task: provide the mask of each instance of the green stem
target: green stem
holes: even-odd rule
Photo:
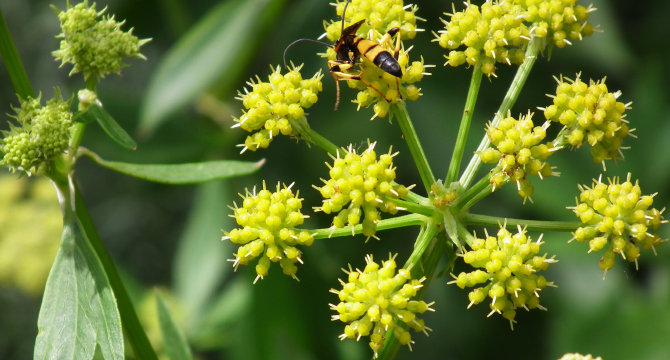
[[[423,215],[429,217],[436,218],[440,218],[441,214],[432,206],[428,206],[411,202],[404,201],[399,199],[388,198],[384,198],[385,201],[391,201],[396,203],[399,207],[403,207],[407,211],[414,213]]]
[[[497,126],[501,120],[510,110],[516,101],[531,71],[540,50],[544,47],[545,38],[533,37],[527,46],[526,50],[524,63],[520,66],[502,103],[492,122],[492,126]],[[469,187],[473,180],[482,163],[479,155],[475,154],[471,159],[466,169],[460,179],[461,186],[465,188]],[[475,153],[481,153],[490,146],[490,140],[485,135]]]
[[[27,99],[29,97],[36,98],[28,77],[17,50],[13,42],[1,10],[0,11],[0,55],[6,67],[16,93],[23,99]]]
[[[452,204],[453,207],[461,207],[461,204],[467,204],[475,197],[489,187],[490,183],[491,172],[490,172],[481,179],[473,186],[468,189],[459,196]],[[491,189],[488,189],[487,195],[491,193]]]
[[[410,214],[406,215],[382,220],[377,224],[377,231],[381,231],[395,228],[419,225],[426,225],[428,218],[419,214]],[[311,232],[315,234],[315,239],[322,239],[326,238],[348,236],[352,235],[351,226],[345,226],[347,227],[333,230],[332,228],[318,229]],[[354,227],[354,233],[359,235],[362,231],[362,225],[360,224]]]
[[[461,164],[470,126],[474,111],[476,102],[482,79],[482,70],[481,72],[482,61],[479,61],[474,67],[464,110],[457,138],[448,172],[445,181],[445,186],[448,186],[457,179]]]
[[[461,220],[465,225],[491,227],[499,227],[499,224],[506,224],[506,228],[516,228],[518,225],[524,227],[529,231],[545,231],[568,232],[573,232],[584,224],[577,222],[545,221],[504,218],[484,215],[466,213],[462,216]]]
[[[119,311],[124,330],[128,340],[137,358],[144,360],[159,360],[141,324],[131,301],[112,260],[102,242],[77,188],[75,187],[75,206],[76,214],[82,225],[90,242],[102,264],[116,298]]]
[[[397,118],[402,132],[409,147],[412,156],[415,162],[427,193],[430,193],[431,187],[435,182],[435,178],[430,167],[416,132],[411,121],[405,105],[402,103],[391,104],[391,109]]]
[[[423,281],[421,289],[418,290],[414,300],[421,300],[433,278],[433,275],[441,257],[447,242],[446,235],[439,226],[437,221],[430,220],[424,229],[423,228],[416,241],[414,250],[405,264],[403,268],[407,269],[411,269],[412,279],[427,278]],[[392,335],[393,328],[386,333],[386,340],[378,355],[378,360],[387,360],[394,359],[399,349],[400,345],[399,340]],[[395,326],[400,326],[406,329],[407,325],[404,323],[396,321]]]

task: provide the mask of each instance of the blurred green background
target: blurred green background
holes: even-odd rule
[[[114,144],[97,125],[89,126],[82,144],[107,159],[141,163],[180,163],[215,159],[268,160],[265,166],[254,176],[198,186],[164,186],[130,178],[98,167],[86,158],[79,161],[76,178],[105,245],[121,269],[155,347],[162,349],[150,288],[167,288],[171,307],[200,359],[367,359],[371,353],[366,342],[338,341],[344,324],[331,322],[327,303],[338,301],[328,290],[339,285],[337,280],[347,263],[362,269],[366,253],[380,259],[393,251],[402,263],[411,251],[418,227],[378,233],[382,240],[365,243],[362,237],[321,240],[304,250],[305,265],[298,267],[299,283],[283,275],[275,264],[267,278],[253,286],[254,268],[244,267],[234,274],[226,260],[234,250],[230,243],[219,242],[220,229],[233,227],[227,207],[246,186],[294,182],[304,198],[304,212],[314,216],[305,224],[310,228],[329,227],[331,217],[309,211],[320,203],[319,193],[310,187],[327,175],[325,152],[281,136],[267,149],[237,155],[247,133],[232,127],[231,115],[240,115],[241,103],[233,98],[246,80],[256,74],[267,80],[268,64],[281,64],[284,47],[297,38],[317,38],[323,31],[323,19],[338,19],[328,1],[303,0],[191,1],[178,0],[111,0],[97,3],[128,23],[138,37],[154,39],[141,49],[148,61],[132,60],[121,76],[111,75],[99,83],[99,95],[109,113],[138,140],[138,151],[128,151]],[[519,312],[514,332],[500,315],[485,318],[490,309],[484,304],[467,310],[467,291],[446,284],[448,277],[433,281],[425,297],[438,312],[423,316],[432,336],[414,335],[414,352],[402,348],[398,359],[556,359],[566,352],[592,353],[606,359],[669,359],[670,347],[670,245],[661,246],[657,256],[644,250],[639,269],[620,259],[604,281],[598,264],[601,254],[587,254],[587,244],[566,243],[571,235],[546,233],[544,250],[561,260],[544,275],[560,287],[542,291],[542,303],[549,311]],[[657,192],[655,207],[664,209],[670,196],[670,85],[670,49],[663,40],[669,30],[670,1],[594,0],[591,22],[605,31],[538,60],[512,113],[516,114],[551,104],[544,94],[556,91],[553,76],[573,77],[580,71],[584,80],[605,78],[610,91],[622,90],[621,102],[634,101],[627,117],[638,138],[626,138],[626,161],[609,164],[605,176],[624,176],[631,171],[645,194]],[[416,0],[426,33],[417,34],[411,55],[438,66],[420,84],[424,97],[407,105],[436,176],[445,177],[470,78],[470,69],[443,67],[445,51],[431,41],[431,31],[441,30],[440,14],[452,9],[449,1]],[[49,4],[65,9],[65,1],[1,0],[1,8],[35,90],[50,96],[55,85],[67,96],[84,87],[80,73],[68,78],[69,65],[59,69],[50,52],[58,48],[58,21]],[[535,181],[534,203],[523,205],[513,186],[507,186],[475,206],[473,212],[517,218],[573,221],[575,216],[564,207],[574,205],[578,184],[588,184],[603,171],[584,149],[560,152],[549,160],[561,173],[561,177]],[[343,86],[341,108],[334,113],[335,85],[327,75],[319,102],[308,111],[309,125],[338,145],[362,144],[368,139],[379,142],[377,150],[384,151],[391,145],[402,153],[396,159],[399,184],[421,183],[397,125],[380,118],[370,123],[372,109],[355,110],[353,91]],[[31,359],[41,295],[5,280],[0,286],[0,359]],[[466,154],[471,154],[482,136],[484,127],[498,107],[517,68],[500,65],[497,79],[483,80]],[[304,64],[303,77],[327,70],[325,61],[314,54],[322,49],[307,43],[292,48],[288,59]],[[17,100],[4,67],[0,68],[0,113],[10,113]],[[149,116],[169,110],[173,104],[183,105],[162,122],[148,123]],[[0,216],[22,211],[30,218],[30,207],[0,207]],[[15,203],[33,203],[31,192],[20,190]],[[45,268],[50,256],[29,257],[35,267]],[[0,246],[8,238],[6,227],[0,227]],[[659,230],[663,238],[670,237],[667,225]],[[4,181],[6,191],[17,184]],[[158,98],[148,96],[151,85]],[[466,269],[458,263],[455,274]],[[543,116],[536,110],[536,122]]]

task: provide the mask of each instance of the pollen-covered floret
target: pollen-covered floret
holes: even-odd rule
[[[488,297],[492,299],[490,305],[491,311],[489,316],[497,312],[510,321],[512,328],[516,314],[516,309],[521,307],[527,310],[536,308],[547,310],[539,302],[539,291],[548,286],[554,286],[552,282],[548,282],[543,275],[537,275],[538,271],[546,270],[549,264],[557,261],[552,257],[547,259],[547,254],[538,257],[542,243],[541,236],[535,243],[526,235],[526,231],[519,226],[518,233],[512,234],[502,226],[495,237],[486,235],[486,239],[475,239],[471,246],[472,250],[467,252],[463,256],[465,262],[479,269],[469,273],[462,272],[451,282],[462,288],[486,284],[484,287],[477,288],[469,293],[470,306],[482,302]]]
[[[267,148],[274,137],[280,133],[284,135],[295,135],[291,122],[297,121],[305,116],[305,109],[310,108],[318,99],[318,94],[322,89],[322,80],[323,75],[320,70],[310,79],[303,79],[300,70],[303,65],[293,68],[285,74],[281,75],[281,67],[277,66],[269,77],[269,82],[262,82],[258,76],[247,83],[252,88],[251,92],[244,88],[245,93],[238,92],[237,99],[242,101],[246,111],[238,118],[233,117],[236,123],[233,127],[239,127],[249,132],[257,131],[246,138],[245,143],[238,146],[243,147],[242,152],[249,150],[255,151],[259,148]]]
[[[491,179],[493,185],[497,187],[503,183],[498,180],[505,176],[509,176],[510,181],[516,184],[519,195],[526,199],[532,195],[534,189],[528,176],[537,176],[541,178],[558,175],[545,160],[557,150],[550,142],[544,144],[540,143],[545,137],[549,122],[545,122],[542,126],[534,126],[531,112],[517,120],[509,116],[501,120],[499,125],[495,127],[490,124],[487,129],[487,136],[498,149],[488,148],[482,152],[478,153],[484,163],[497,163],[497,167],[493,171]]]
[[[301,252],[295,245],[311,246],[315,237],[307,231],[297,229],[308,217],[300,212],[302,201],[297,193],[293,193],[291,189],[292,185],[281,188],[278,183],[276,192],[267,191],[264,181],[263,189],[256,193],[256,189],[251,193],[247,190],[245,195],[240,195],[243,199],[242,207],[230,207],[234,212],[233,216],[240,227],[228,232],[224,231],[224,239],[240,245],[233,261],[235,269],[240,265],[246,265],[256,258],[260,256],[256,269],[257,275],[255,282],[267,275],[272,262],[279,262],[285,274],[291,276],[297,280],[296,274],[297,270],[296,261],[302,263]]]
[[[89,7],[87,0],[72,7],[69,3],[66,11],[60,12],[59,17],[62,32],[58,37],[63,39],[60,44],[60,49],[53,52],[54,57],[62,62],[61,66],[68,62],[74,65],[70,74],[83,72],[85,80],[92,76],[100,78],[110,73],[120,74],[120,70],[129,65],[122,63],[125,58],[145,58],[139,51],[140,46],[151,40],[147,39],[140,40],[132,34],[132,29],[126,32],[119,29],[126,21],[118,22],[111,16],[102,16],[104,9],[98,13],[95,9],[95,3]]]
[[[417,32],[423,31],[423,29],[417,29],[416,20],[424,20],[415,16],[418,6],[414,5],[404,5],[403,0],[351,0],[347,6],[346,14],[344,15],[345,23],[345,27],[362,20],[366,20],[357,33],[360,37],[367,38],[370,31],[378,32],[383,34],[394,28],[400,28],[400,32],[402,39],[413,39]],[[322,36],[326,36],[330,41],[334,42],[340,38],[342,27],[342,16],[346,0],[337,0],[335,6],[339,19],[328,22],[324,21],[324,27],[326,31]]]
[[[322,211],[327,214],[338,213],[333,220],[333,230],[347,225],[352,227],[352,236],[354,232],[353,227],[362,222],[362,234],[368,237],[375,237],[377,223],[382,219],[378,210],[394,214],[403,209],[397,206],[393,199],[404,199],[413,186],[409,188],[393,183],[396,176],[393,158],[398,153],[392,153],[390,148],[389,153],[381,155],[378,160],[374,148],[377,143],[371,143],[362,154],[358,155],[351,144],[344,158],[335,158],[332,166],[326,162],[330,169],[330,179],[326,181],[322,179],[325,185],[321,187],[315,187],[325,199],[321,207],[314,209],[318,211]]]
[[[593,32],[593,27],[586,22],[590,12],[596,9],[574,6],[575,1],[547,0],[531,0],[497,1],[488,0],[480,7],[466,2],[466,9],[460,12],[452,11],[449,22],[444,20],[445,29],[434,35],[440,46],[451,51],[446,57],[448,61],[444,65],[458,66],[464,64],[475,65],[481,61],[482,72],[487,75],[495,75],[495,62],[520,65],[524,61],[524,48],[533,36],[546,38],[560,48],[570,43],[567,37],[578,41],[584,36],[590,36]],[[462,51],[456,50],[462,46],[467,48]]]
[[[26,100],[20,99],[21,109],[14,109],[18,114],[14,117],[21,126],[17,127],[10,123],[10,132],[3,131],[4,137],[0,143],[0,150],[5,154],[0,164],[7,164],[12,171],[22,170],[31,175],[36,174],[42,165],[52,160],[57,156],[64,152],[68,145],[72,123],[72,114],[69,110],[71,101],[64,101],[59,89],[55,89],[55,98],[48,100],[45,106],[40,105],[41,94],[35,99],[30,97]]]
[[[625,182],[620,183],[618,177],[608,179],[609,185],[603,183],[599,180],[593,182],[591,187],[579,186],[581,193],[576,206],[570,208],[585,226],[578,228],[573,234],[573,238],[569,241],[576,240],[580,242],[589,241],[589,252],[606,249],[599,266],[606,272],[614,266],[615,257],[618,253],[624,259],[635,263],[637,268],[640,255],[640,248],[651,249],[656,253],[656,247],[667,240],[661,239],[658,234],[653,234],[651,230],[657,230],[661,224],[668,222],[661,216],[665,209],[660,211],[652,207],[654,195],[643,195],[637,181],[633,185],[630,172]]]
[[[545,117],[549,120],[563,124],[565,128],[555,143],[559,145],[568,144],[575,147],[580,147],[587,141],[591,146],[591,154],[595,163],[603,163],[607,160],[614,160],[618,158],[623,141],[633,130],[629,129],[628,122],[625,118],[625,110],[630,108],[631,103],[626,104],[616,101],[622,93],[618,91],[614,93],[609,92],[605,83],[605,78],[596,82],[590,79],[590,85],[582,82],[578,73],[575,81],[565,78],[556,79],[559,84],[556,91],[556,95],[547,95],[553,99],[553,104],[543,109]]]
[[[399,269],[396,274],[396,264],[393,257],[389,256],[389,260],[382,262],[381,266],[373,261],[372,255],[367,255],[366,260],[367,264],[364,270],[343,270],[348,276],[347,282],[341,280],[342,290],[330,289],[339,296],[340,302],[336,305],[330,304],[331,309],[339,313],[331,318],[347,323],[343,333],[339,336],[341,340],[354,338],[358,340],[364,336],[370,336],[370,345],[376,357],[384,343],[386,334],[389,329],[393,329],[393,336],[397,338],[402,345],[407,345],[411,348],[411,334],[406,330],[405,326],[412,328],[417,332],[423,332],[428,335],[427,330],[432,330],[426,327],[423,320],[417,318],[416,314],[422,314],[426,311],[435,311],[430,307],[433,303],[428,304],[423,301],[411,300],[422,286],[425,277],[418,280],[411,278],[411,273],[409,269]]]

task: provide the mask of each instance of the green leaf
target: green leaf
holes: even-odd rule
[[[95,104],[91,104],[86,112],[88,114],[85,119],[95,118],[103,129],[108,135],[112,139],[122,146],[128,149],[135,150],[137,146],[136,142],[128,134],[112,117],[103,107]]]
[[[30,96],[34,98],[35,94],[32,88],[17,50],[14,44],[3,16],[1,9],[0,10],[0,56],[6,67],[16,93],[22,98],[25,99]]]
[[[165,346],[165,352],[170,360],[189,360],[193,359],[189,346],[183,334],[174,321],[168,309],[168,306],[161,292],[156,290],[156,297],[158,317],[161,330]]]
[[[194,198],[194,203],[184,231],[178,244],[173,268],[174,292],[182,306],[187,322],[184,326],[189,337],[201,328],[202,312],[222,280],[232,268],[226,258],[234,252],[233,243],[218,241],[222,236],[221,229],[230,229],[233,225],[230,218],[221,215],[228,213],[227,205],[233,202],[228,196],[230,192],[225,182],[213,181],[198,186]]]
[[[164,121],[168,116],[192,103],[199,95],[216,84],[221,91],[225,91],[235,86],[237,82],[237,76],[250,62],[251,57],[259,46],[262,32],[281,15],[281,8],[286,0],[228,0],[211,9],[167,54],[152,78],[141,110],[140,133],[150,133]]]
[[[203,162],[199,163],[175,164],[136,164],[108,161],[104,160],[97,155],[87,150],[83,152],[100,165],[107,168],[124,174],[151,181],[168,184],[192,184],[245,175],[255,172],[265,163],[264,159],[255,163],[251,162],[247,162],[227,160]]]
[[[92,248],[79,220],[75,217],[70,207],[66,207],[63,229],[60,246],[48,278],[38,321],[38,334],[35,346],[34,359],[69,359],[84,360],[93,358],[97,343],[105,359],[110,360],[124,360],[124,347],[121,321],[115,298],[100,260]]]

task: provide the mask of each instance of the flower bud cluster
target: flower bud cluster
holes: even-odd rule
[[[31,175],[35,175],[42,166],[64,152],[68,145],[72,123],[72,114],[69,110],[71,101],[63,101],[60,90],[56,89],[54,98],[49,100],[43,108],[40,104],[41,94],[36,100],[30,97],[26,100],[20,99],[21,109],[14,109],[17,113],[16,119],[21,126],[17,127],[10,123],[10,132],[3,131],[4,137],[0,145],[0,150],[5,154],[0,164],[7,164],[12,171],[22,170]]]
[[[595,163],[601,163],[607,160],[613,160],[617,158],[624,138],[629,135],[630,130],[624,114],[625,110],[630,108],[631,103],[626,104],[617,101],[622,92],[609,93],[604,79],[595,83],[592,79],[589,85],[581,81],[578,74],[576,80],[565,78],[556,79],[559,84],[555,96],[547,95],[553,99],[553,104],[543,109],[545,117],[549,120],[562,123],[566,127],[562,132],[560,141],[575,147],[580,147],[587,141],[591,146],[591,154]]]
[[[510,181],[517,185],[518,193],[524,200],[532,195],[534,189],[528,176],[537,176],[541,178],[558,175],[545,160],[557,150],[551,143],[541,144],[546,135],[546,130],[550,123],[546,122],[541,126],[534,126],[531,112],[517,120],[509,116],[501,120],[497,128],[489,123],[486,134],[497,149],[489,148],[478,154],[484,163],[498,163],[491,177],[491,182],[496,188],[503,184],[505,176],[509,176]]]
[[[379,210],[392,214],[396,214],[398,210],[402,210],[392,199],[404,199],[410,190],[403,185],[393,184],[396,174],[393,165],[393,158],[398,153],[389,153],[381,155],[378,160],[374,148],[377,143],[371,143],[362,154],[358,155],[351,144],[344,158],[334,158],[333,166],[327,163],[330,169],[330,179],[326,181],[322,179],[325,185],[321,187],[315,187],[325,199],[321,207],[314,210],[322,211],[327,214],[338,213],[333,220],[333,229],[342,228],[347,225],[352,227],[352,236],[354,232],[353,227],[361,223],[362,217],[362,233],[369,238],[375,236],[377,224],[381,219]]]
[[[416,28],[416,19],[424,20],[415,16],[418,6],[414,5],[404,5],[403,0],[351,0],[347,6],[345,17],[345,27],[360,21],[365,20],[358,32],[359,36],[366,38],[371,31],[375,31],[382,34],[394,28],[400,28],[400,32],[402,39],[413,39],[417,33],[424,30]],[[337,0],[335,6],[339,19],[328,22],[324,21],[324,27],[326,31],[322,36],[326,36],[330,41],[334,42],[340,38],[342,27],[342,18],[346,0]]]
[[[238,249],[233,260],[235,269],[240,265],[248,265],[251,261],[260,256],[256,269],[257,275],[255,282],[267,275],[272,262],[279,262],[285,274],[297,279],[295,275],[297,271],[296,262],[302,263],[301,252],[295,245],[311,246],[315,237],[307,231],[297,229],[308,217],[300,212],[302,201],[291,189],[292,185],[281,188],[278,183],[276,192],[267,191],[264,181],[262,190],[256,193],[255,187],[252,194],[246,189],[246,195],[240,195],[243,199],[242,207],[230,207],[234,212],[233,216],[240,227],[224,233],[223,241],[228,239],[233,243],[242,245]]]
[[[151,39],[140,40],[132,34],[132,29],[126,32],[119,29],[126,21],[118,22],[111,16],[102,16],[105,9],[99,12],[95,11],[95,3],[88,8],[88,0],[71,7],[68,1],[68,10],[60,12],[59,17],[62,32],[58,37],[63,39],[60,44],[60,49],[53,52],[54,57],[63,63],[70,63],[74,66],[70,74],[83,72],[85,79],[92,77],[101,78],[110,73],[120,74],[120,69],[129,66],[122,61],[127,58],[145,58],[139,51],[141,46]]]
[[[40,297],[44,289],[50,269],[59,247],[59,238],[62,228],[62,217],[59,204],[53,188],[48,179],[42,177],[30,182],[25,177],[17,180],[16,177],[3,173],[0,178],[0,287],[12,286],[33,297]]]
[[[443,209],[447,206],[458,197],[457,188],[458,190],[459,183],[457,182],[452,183],[448,188],[443,184],[442,180],[437,180],[437,182],[431,185],[431,189],[430,193],[433,197],[433,206],[439,210]]]
[[[435,311],[429,307],[435,303],[428,304],[423,301],[410,300],[423,285],[424,278],[418,280],[412,279],[410,270],[400,269],[396,272],[397,266],[392,256],[380,265],[373,261],[372,255],[367,255],[366,260],[367,264],[364,270],[345,271],[348,276],[347,283],[340,279],[342,290],[331,289],[331,292],[338,295],[340,302],[336,305],[330,304],[331,309],[339,313],[331,318],[347,323],[343,334],[339,336],[341,340],[370,336],[370,346],[376,356],[384,344],[386,331],[393,328],[393,336],[397,338],[401,345],[412,345],[411,334],[394,321],[404,324],[418,332],[423,332],[428,335],[427,330],[432,330],[426,327],[423,320],[417,318],[416,314],[423,314],[426,310]]]
[[[585,226],[578,228],[573,234],[573,239],[580,242],[589,241],[589,252],[596,251],[607,248],[600,262],[600,267],[606,272],[614,266],[617,253],[624,259],[635,263],[637,268],[641,248],[647,250],[651,249],[656,253],[656,247],[667,240],[662,240],[658,234],[652,234],[651,230],[656,230],[668,220],[663,220],[662,212],[652,207],[654,195],[643,195],[637,181],[633,185],[630,172],[625,182],[620,183],[618,177],[608,180],[609,184],[605,184],[598,180],[593,182],[591,187],[579,186],[581,193],[576,206],[570,208]]]
[[[586,355],[582,355],[578,353],[568,353],[561,357],[559,360],[603,360],[601,359],[603,358],[599,357],[594,358],[591,354]]]
[[[477,304],[485,300],[487,296],[492,299],[490,304],[491,312],[489,316],[496,312],[509,320],[512,328],[516,314],[516,309],[521,307],[527,310],[536,308],[547,310],[539,302],[539,291],[548,286],[554,286],[553,282],[549,282],[541,275],[537,275],[538,271],[546,270],[549,264],[558,261],[553,258],[547,258],[547,254],[538,256],[542,244],[541,237],[535,242],[526,236],[526,231],[519,226],[518,233],[512,234],[502,226],[495,237],[487,235],[486,239],[475,239],[471,246],[472,250],[464,253],[464,261],[474,267],[479,269],[469,273],[461,272],[451,283],[456,283],[461,289],[487,283],[484,287],[477,288],[469,293],[470,306]]]
[[[576,40],[581,40],[583,36],[590,36],[593,32],[593,27],[586,22],[592,9],[588,9],[581,6],[574,6],[575,1],[541,0],[492,1],[488,0],[480,7],[467,2],[465,11],[444,14],[451,17],[450,21],[442,20],[445,25],[445,30],[440,30],[435,39],[443,48],[453,50],[446,56],[448,65],[455,67],[464,64],[475,65],[481,61],[482,72],[487,75],[495,75],[495,62],[519,65],[524,62],[524,46],[528,44],[532,36],[545,37],[560,48],[570,43],[567,37]],[[455,50],[462,46],[467,48],[463,51]]]
[[[244,88],[245,94],[239,93],[237,99],[242,101],[246,110],[240,118],[233,118],[238,123],[232,127],[240,127],[249,132],[256,132],[246,138],[242,152],[248,150],[255,151],[259,148],[267,148],[274,137],[280,133],[284,135],[295,135],[291,122],[302,118],[305,114],[304,109],[310,108],[318,99],[318,92],[322,91],[322,74],[320,70],[310,79],[303,79],[300,70],[303,65],[293,68],[285,74],[281,75],[281,67],[277,66],[269,77],[269,82],[263,82],[257,77],[257,82],[252,79],[248,84],[252,88],[251,92]]]

